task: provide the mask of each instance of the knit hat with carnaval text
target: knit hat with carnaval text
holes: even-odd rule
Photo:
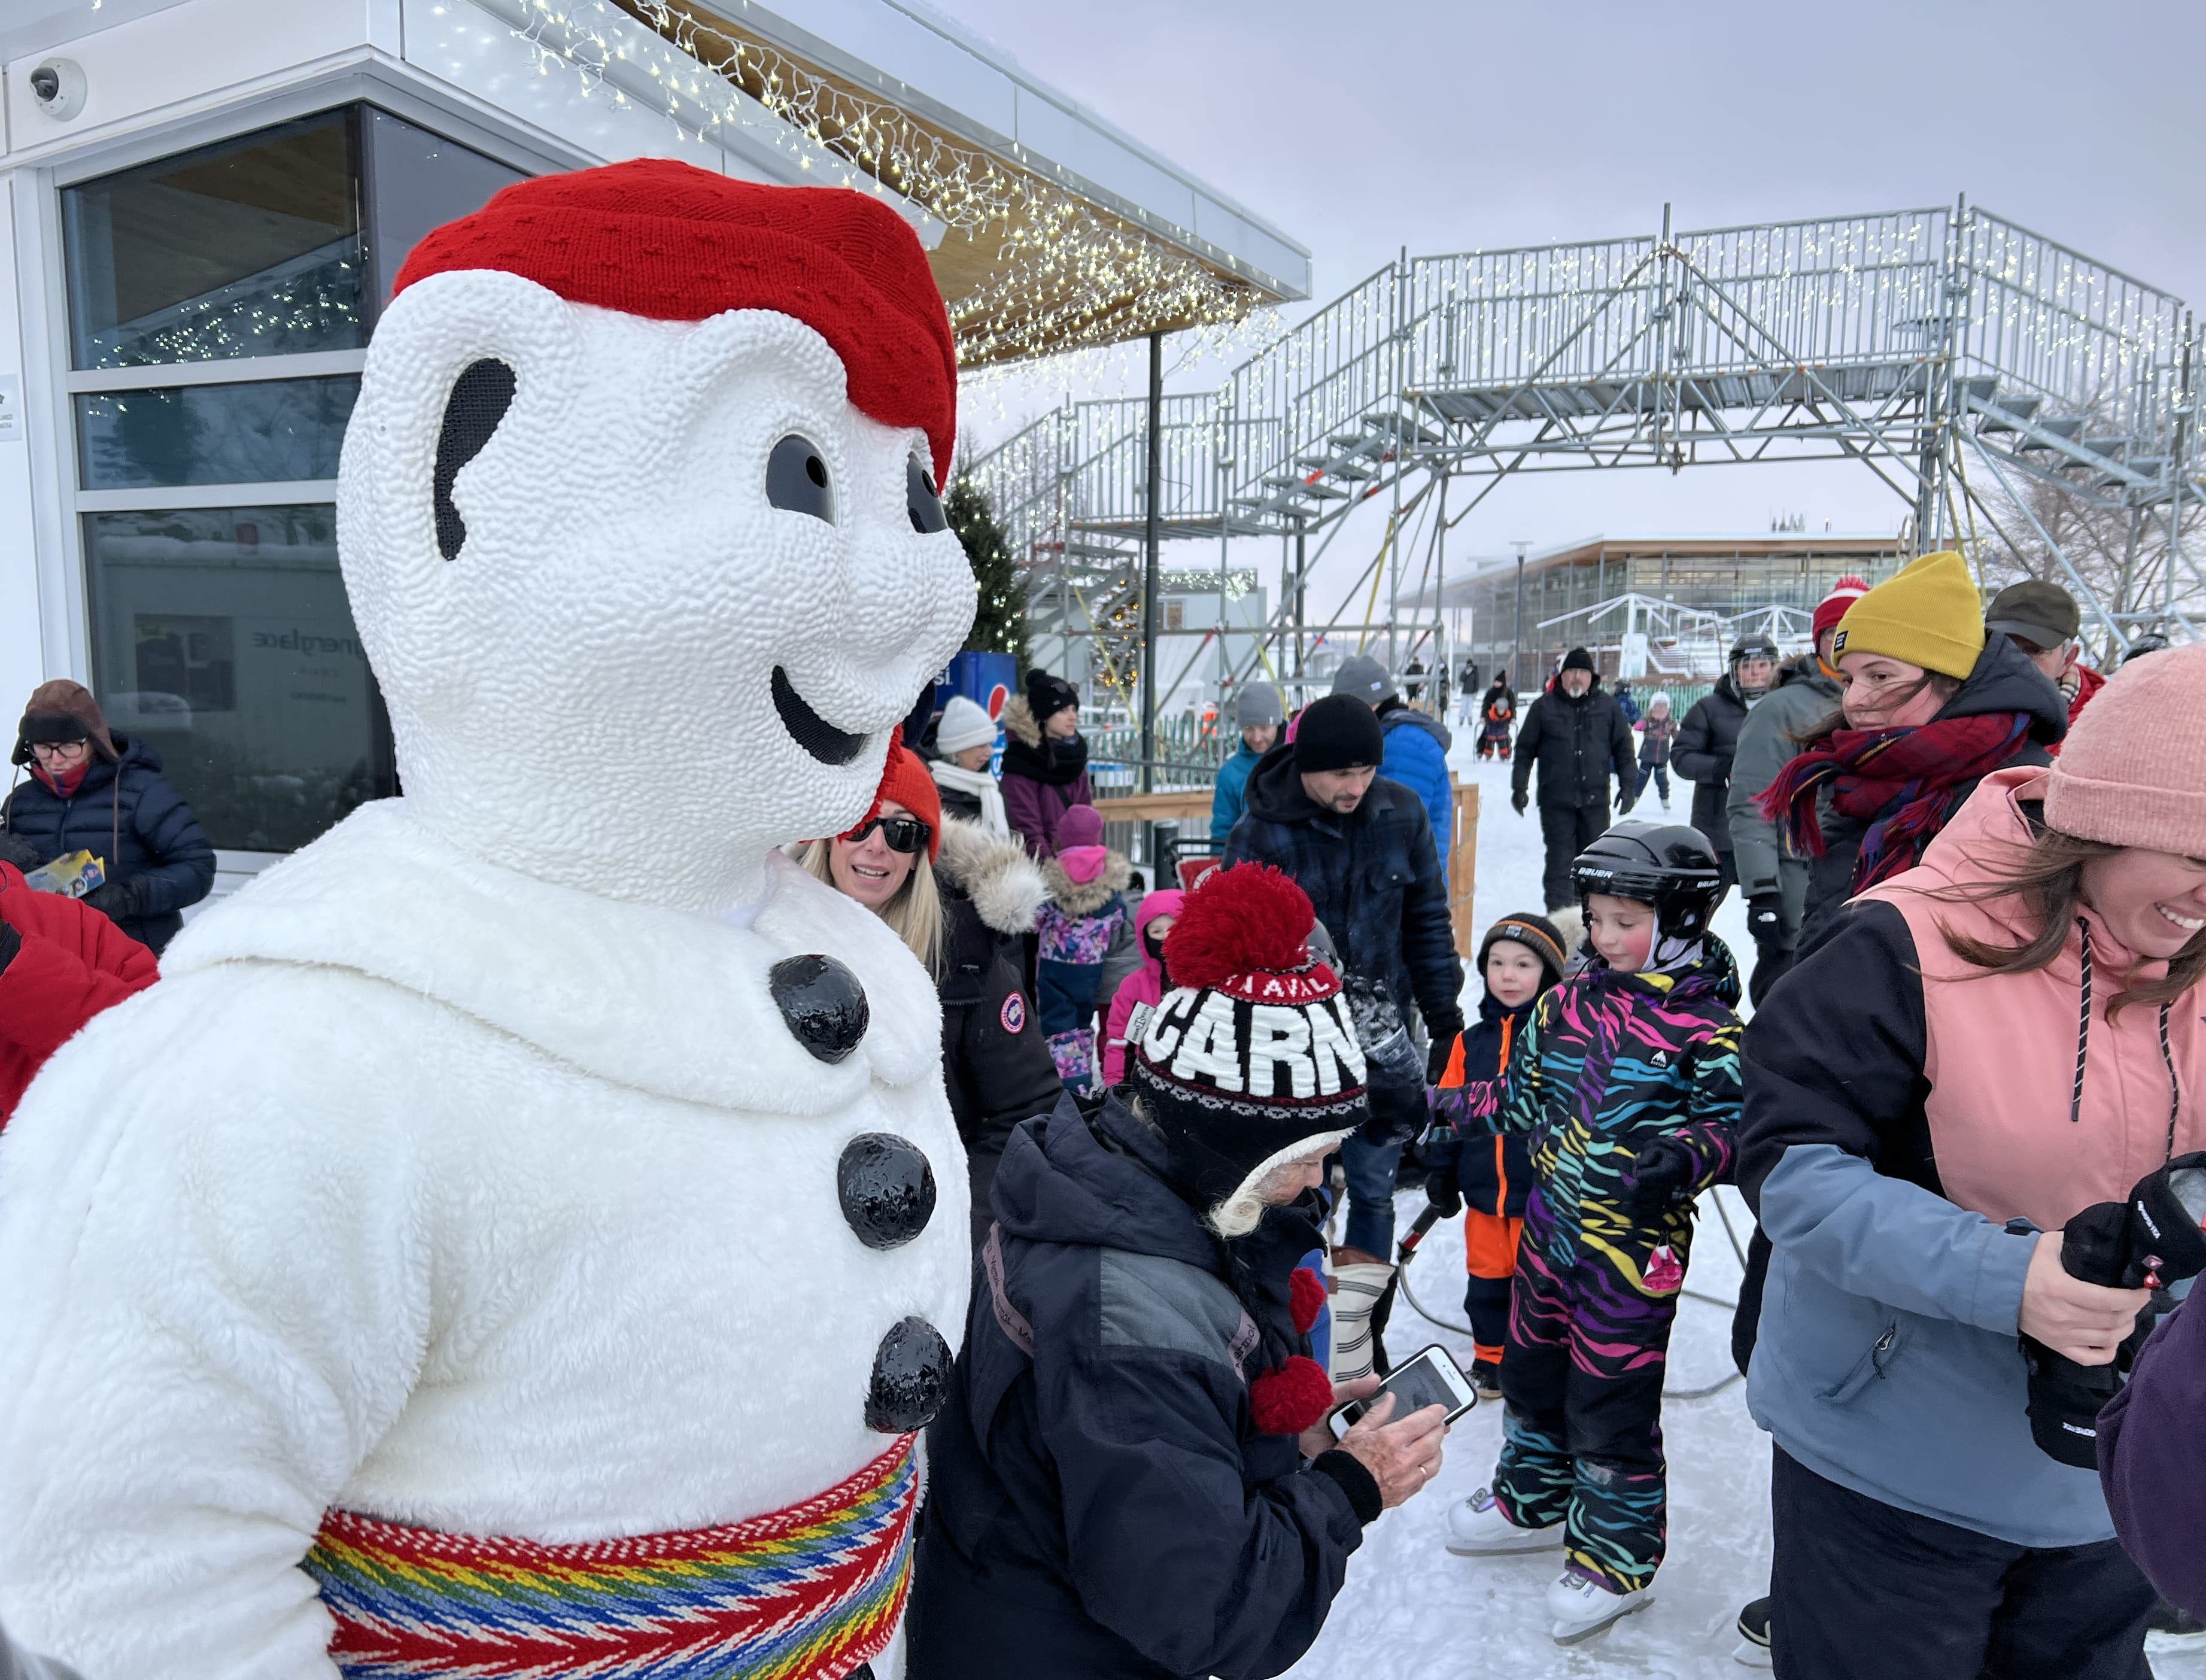
[[[1211,873],[1189,893],[1165,943],[1164,959],[1175,986],[1154,1010],[1130,1057],[1129,1076],[1166,1138],[1179,1187],[1201,1209],[1213,1211],[1274,1166],[1307,1154],[1356,1129],[1366,1118],[1365,1061],[1339,979],[1306,945],[1315,919],[1309,899],[1285,873],[1263,865],[1244,863]]]

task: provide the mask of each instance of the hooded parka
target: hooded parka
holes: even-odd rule
[[[1731,855],[1732,844],[1726,814],[1726,802],[1737,742],[1751,710],[1728,671],[1718,678],[1710,693],[1689,709],[1678,729],[1672,751],[1672,767],[1676,774],[1696,783],[1690,821],[1723,856]]]

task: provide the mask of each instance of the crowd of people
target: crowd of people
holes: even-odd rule
[[[942,1006],[941,1075],[968,1160],[975,1273],[964,1340],[929,1433],[930,1479],[907,1627],[912,1676],[1262,1677],[1288,1669],[1316,1639],[1369,1525],[1430,1484],[1445,1452],[1446,1411],[1376,1399],[1398,1276],[1397,1191],[1422,1183],[1432,1217],[1462,1219],[1473,1391],[1505,1407],[1499,1461],[1445,1522],[1457,1555],[1559,1554],[1544,1612],[1559,1643],[1583,1640],[1650,1604],[1668,1544],[1662,1379],[1703,1194],[1735,1183],[1758,1218],[1732,1336],[1751,1410],[1773,1442],[1770,1592],[1741,1611],[1742,1655],[1787,1676],[2143,1677],[2146,1628],[2206,1606],[2193,1489],[2206,1488],[2206,1335],[2178,1309],[2169,1238],[2132,1266],[2084,1276],[2063,1236],[2089,1218],[2180,1217],[2206,1265],[2206,1024],[2191,996],[2206,962],[2206,646],[2159,650],[2108,677],[2082,664],[2076,603],[2036,581],[1983,601],[1961,556],[1929,554],[1879,585],[1845,578],[1814,612],[1814,649],[1790,663],[1751,635],[1681,719],[1571,650],[1521,716],[1508,682],[1455,672],[1482,757],[1508,760],[1514,809],[1540,806],[1545,903],[1488,925],[1465,975],[1446,889],[1454,808],[1443,680],[1348,658],[1327,694],[1292,712],[1268,684],[1242,688],[1207,832],[1218,864],[1191,885],[1137,879],[1097,807],[1072,684],[1037,670],[996,717],[958,696],[894,745],[863,820],[798,849],[802,868],[885,920],[933,980]],[[158,950],[212,879],[212,851],[147,748],[110,732],[88,692],[55,682],[26,709],[0,842],[0,1118],[50,1051],[96,1012],[153,983]],[[1712,923],[1736,885],[1755,949],[1746,974]],[[1692,783],[1690,820],[1628,820],[1651,783],[1666,813],[1672,774]],[[41,877],[82,850],[100,879],[80,897]]]

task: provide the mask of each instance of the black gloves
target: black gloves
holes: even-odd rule
[[[1511,803],[1517,814],[1523,815],[1527,809],[1529,802],[1528,792],[1523,789],[1517,789],[1512,791]]]
[[[1755,893],[1748,898],[1748,926],[1761,960],[1768,961],[1780,953],[1782,933],[1781,896],[1779,892]]]
[[[21,936],[17,930],[6,922],[0,922],[0,974],[3,974],[21,945]]]
[[[0,829],[0,861],[5,861],[27,873],[39,867],[48,861],[43,847],[9,830]]]
[[[146,884],[143,876],[134,876],[122,880],[107,882],[85,895],[81,902],[90,908],[98,911],[119,925],[142,914],[146,898]]]
[[[1619,815],[1629,813],[1636,802],[1636,791],[1630,787],[1619,785],[1616,803],[1616,810]]]
[[[1658,1138],[1639,1152],[1624,1178],[1624,1190],[1630,1206],[1637,1212],[1666,1211],[1690,1193],[1701,1169],[1697,1158],[1685,1144],[1675,1138]]]
[[[1425,1187],[1428,1203],[1441,1218],[1452,1218],[1463,1212],[1464,1203],[1460,1189],[1452,1171],[1445,1177],[1435,1175],[1428,1177]]]
[[[1440,1086],[1448,1067],[1453,1049],[1460,1035],[1460,1027],[1450,1031],[1434,1030],[1428,1051],[1426,1080],[1428,1086]]]

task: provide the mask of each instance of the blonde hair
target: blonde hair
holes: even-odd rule
[[[939,892],[926,848],[914,855],[912,869],[895,895],[877,911],[938,982],[941,979],[945,920]],[[798,860],[808,872],[832,887],[836,886],[830,864],[832,839],[811,841]]]

